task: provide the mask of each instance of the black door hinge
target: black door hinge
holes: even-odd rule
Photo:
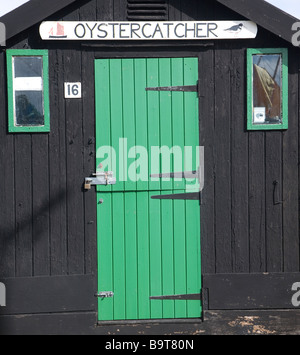
[[[155,296],[150,296],[150,299],[153,300],[200,300],[201,302],[202,298],[202,294],[200,293],[196,293],[192,294],[185,294],[173,295]]]
[[[199,200],[200,205],[202,201],[202,194],[200,190],[199,192],[183,193],[168,194],[164,195],[159,195],[151,196],[152,199],[162,199],[179,200]]]
[[[188,92],[197,92],[198,97],[200,97],[200,85],[198,80],[196,85],[191,85],[175,86],[157,87],[148,87],[147,86],[146,91],[169,91]]]

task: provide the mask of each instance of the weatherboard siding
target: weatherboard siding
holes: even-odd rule
[[[204,46],[195,46],[190,43],[167,46],[156,46],[156,42],[143,46],[109,43],[106,47],[99,42],[99,47],[83,46],[77,42],[48,42],[40,40],[37,25],[8,41],[8,48],[49,49],[49,57],[51,130],[49,134],[9,134],[7,130],[7,114],[6,63],[5,52],[0,48],[0,143],[0,201],[1,205],[0,222],[0,278],[43,277],[95,274],[97,269],[96,240],[97,233],[96,194],[92,191],[84,192],[83,187],[84,178],[95,171],[95,143],[94,58],[195,56],[199,58],[199,77],[201,90],[199,104],[200,145],[205,146],[205,183],[201,208],[201,227],[202,273],[299,272],[299,169],[298,165],[299,147],[299,69],[298,50],[260,27],[258,37],[254,40],[213,42]],[[255,132],[246,130],[246,48],[251,47],[289,47],[289,130],[272,132]],[[73,4],[46,20],[90,20],[117,21],[126,20],[126,10],[125,1],[107,1],[96,0],[79,2],[83,6]],[[168,20],[243,19],[222,5],[211,2],[169,0],[168,5]],[[79,100],[64,100],[63,85],[65,81],[82,81],[83,98]],[[274,205],[274,180],[278,181],[277,191],[280,201]]]

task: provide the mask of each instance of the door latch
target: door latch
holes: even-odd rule
[[[99,172],[92,174],[94,176],[90,177],[87,177],[85,178],[84,187],[85,190],[90,190],[92,185],[111,185],[116,184],[116,179],[113,175],[113,172],[111,171],[107,171],[109,172]]]
[[[95,295],[95,297],[104,298],[110,298],[114,296],[114,293],[111,291],[100,291],[99,293],[98,291]]]

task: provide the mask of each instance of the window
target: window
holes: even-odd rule
[[[10,132],[50,132],[49,104],[49,89],[48,66],[48,51],[44,50],[7,50],[8,93],[8,106],[9,122],[8,127]]]
[[[263,130],[284,129],[288,129],[288,72],[287,49],[248,49],[247,54],[248,90],[248,111],[247,128],[250,130]]]

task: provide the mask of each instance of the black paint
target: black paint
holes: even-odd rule
[[[261,24],[256,40],[180,41],[114,42],[81,44],[77,41],[42,41],[38,35],[39,22],[43,20],[106,21],[127,21],[127,2],[122,0],[60,1],[46,2],[49,7],[40,6],[35,13],[28,17],[33,0],[24,7],[23,19],[9,33],[7,48],[49,49],[51,132],[48,134],[8,134],[7,113],[6,64],[5,51],[0,46],[0,167],[0,277],[18,288],[31,288],[37,302],[28,305],[16,297],[10,306],[11,314],[0,317],[1,333],[104,333],[116,331],[117,327],[103,325],[97,329],[96,304],[91,299],[97,290],[97,222],[95,193],[82,190],[84,178],[95,171],[95,145],[94,58],[171,57],[195,56],[199,58],[199,109],[200,145],[205,146],[205,180],[201,209],[201,227],[202,269],[207,305],[219,309],[217,314],[204,312],[204,325],[200,328],[194,323],[185,328],[177,321],[164,329],[193,333],[203,329],[207,332],[233,329],[224,325],[234,320],[223,310],[234,307],[230,292],[240,289],[236,285],[237,280],[243,285],[236,297],[236,316],[241,318],[246,307],[265,310],[273,304],[278,308],[287,308],[288,300],[281,291],[271,292],[274,297],[271,305],[263,299],[269,287],[288,285],[290,281],[298,281],[299,265],[299,127],[299,48],[293,47],[287,37],[278,38],[278,33],[284,32],[282,24],[289,23],[290,17],[280,12],[280,27],[274,28],[274,19],[270,17],[262,23],[263,12],[257,11],[256,5],[264,1],[255,0],[249,18]],[[289,51],[289,129],[285,131],[246,131],[246,48],[287,47]],[[247,6],[241,1],[225,5],[225,1],[200,0],[168,0],[166,21],[213,20],[247,20]],[[277,332],[284,329],[291,330],[299,310],[290,309],[284,313],[281,323],[274,323],[269,313],[258,313],[263,325],[270,323]],[[82,82],[83,94],[82,100],[64,100],[63,83],[65,82]],[[43,290],[51,288],[59,291],[49,304],[39,299],[39,287]],[[140,330],[160,333],[164,323],[160,321]],[[136,332],[129,322],[120,328],[122,332]],[[217,285],[227,288],[222,302]],[[61,303],[76,290],[74,299]],[[252,295],[252,304],[242,297]],[[6,18],[12,25],[13,17],[8,14]],[[240,13],[231,10],[238,4]],[[235,287],[229,286],[230,274]],[[217,275],[226,273],[227,280]],[[271,313],[277,320],[280,313]],[[17,315],[27,313],[21,320]],[[267,279],[263,272],[271,273]]]
[[[288,309],[295,310],[300,308],[294,306],[292,300],[293,294],[297,298],[296,291],[292,291],[293,284],[299,282],[300,278],[300,272],[294,273],[268,273],[234,274],[205,274],[203,277],[203,285],[204,293],[206,298],[205,303],[205,309],[210,310],[251,310],[259,309],[263,310],[270,309]]]

